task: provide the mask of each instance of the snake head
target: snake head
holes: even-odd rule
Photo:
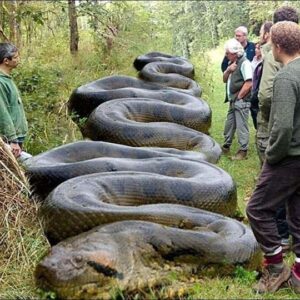
[[[112,255],[112,252],[104,246],[100,249],[95,249],[93,246],[92,249],[85,249],[83,248],[75,250],[71,244],[67,244],[63,242],[52,248],[50,253],[37,265],[35,273],[36,282],[39,287],[46,290],[51,290],[61,297],[73,297],[76,295],[86,299],[90,298],[92,294],[98,293],[100,289],[113,283],[118,279],[122,279],[122,274],[118,273],[115,267],[115,260]]]

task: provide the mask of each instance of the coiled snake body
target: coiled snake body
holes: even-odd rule
[[[241,263],[251,260],[257,253],[257,245],[250,229],[241,223],[230,218],[200,209],[208,210],[232,216],[236,208],[236,189],[233,180],[226,172],[211,164],[217,162],[221,152],[219,145],[206,134],[210,125],[211,113],[208,105],[197,97],[201,92],[199,86],[192,80],[194,71],[192,65],[182,58],[155,52],[137,58],[133,64],[140,72],[140,79],[123,76],[111,76],[83,86],[75,90],[70,97],[69,108],[73,118],[77,121],[84,136],[96,141],[83,141],[63,146],[34,157],[27,162],[27,173],[33,188],[44,199],[41,212],[45,220],[45,233],[52,244],[65,240],[52,248],[51,253],[37,266],[36,275],[38,285],[56,291],[60,297],[86,299],[108,297],[111,286],[130,291],[160,283],[163,272],[161,267],[166,261],[170,262],[188,256],[193,256],[193,262],[228,263]],[[189,264],[185,259],[181,262],[186,269]],[[159,81],[150,84],[149,80]]]

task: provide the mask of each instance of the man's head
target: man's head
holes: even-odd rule
[[[275,23],[283,21],[290,21],[298,24],[299,22],[299,16],[298,12],[295,8],[287,6],[282,6],[275,11],[273,15],[273,22]]]
[[[244,55],[244,49],[240,42],[239,42],[235,39],[229,39],[225,44],[225,54],[229,61],[233,62],[237,60],[240,57]]]
[[[275,60],[279,62],[284,62],[284,58],[288,57],[292,58],[300,54],[300,27],[296,23],[289,21],[283,21],[277,23],[272,26],[271,31],[271,37],[272,49]]]
[[[247,39],[248,31],[246,27],[245,26],[241,26],[235,29],[235,39],[243,45],[245,45],[247,43]]]
[[[255,46],[255,54],[257,58],[261,58],[262,54],[261,53],[261,47],[260,43],[256,43]]]
[[[19,63],[19,55],[17,47],[12,44],[8,43],[0,43],[0,65],[10,70],[16,67]]]
[[[270,37],[270,31],[273,24],[273,22],[269,21],[267,21],[263,23],[260,29],[260,44],[263,45],[267,43],[269,41]]]

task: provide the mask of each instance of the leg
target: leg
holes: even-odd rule
[[[240,150],[245,151],[247,151],[248,147],[249,139],[248,116],[249,117],[250,102],[245,102],[242,100],[234,102],[236,125],[236,129],[237,133],[238,141],[240,145]]]
[[[288,198],[287,205],[287,220],[292,237],[293,241],[293,250],[296,256],[300,258],[300,180],[299,182],[300,174],[300,161],[294,160],[294,164],[293,167],[290,167],[290,173],[289,177],[291,182],[291,186],[290,189],[294,191],[293,196]]]
[[[228,146],[228,148],[231,146],[234,135],[236,128],[236,124],[233,105],[231,102],[229,105],[229,109],[228,111],[224,129],[224,145]]]
[[[300,161],[295,162],[295,168],[298,164],[298,170],[294,169],[291,170],[294,176],[296,182],[293,183],[298,187],[296,191],[292,197],[288,199],[287,206],[287,221],[289,226],[293,241],[293,250],[296,256],[295,261],[292,268],[292,272],[290,282],[290,284],[296,293],[300,293],[300,209],[299,211],[300,205],[300,183],[298,179],[300,175]]]
[[[291,170],[294,163],[287,159],[276,165],[264,164],[262,170],[257,186],[247,206],[246,212],[253,232],[260,246],[265,254],[265,266],[263,271],[263,275],[255,289],[260,293],[267,292],[274,292],[290,277],[290,270],[283,262],[281,243],[281,238],[278,232],[275,218],[278,208],[284,204],[289,199],[293,196],[300,183],[295,184],[299,177],[295,176]]]
[[[277,210],[276,215],[276,220],[278,231],[282,241],[281,243],[282,245],[285,249],[282,250],[287,251],[289,247],[289,240],[288,242],[289,236],[289,229],[288,224],[286,218],[286,209],[285,205],[283,205]]]
[[[257,120],[258,108],[252,107],[250,109],[251,115],[253,122],[254,128],[257,129]]]
[[[268,144],[268,138],[264,138],[258,137],[256,135],[256,147],[258,156],[262,167],[265,160],[265,151]]]

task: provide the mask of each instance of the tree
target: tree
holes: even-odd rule
[[[75,0],[68,0],[68,12],[69,18],[70,38],[70,51],[72,54],[76,54],[78,51],[79,34],[78,31],[77,17],[76,6]]]

